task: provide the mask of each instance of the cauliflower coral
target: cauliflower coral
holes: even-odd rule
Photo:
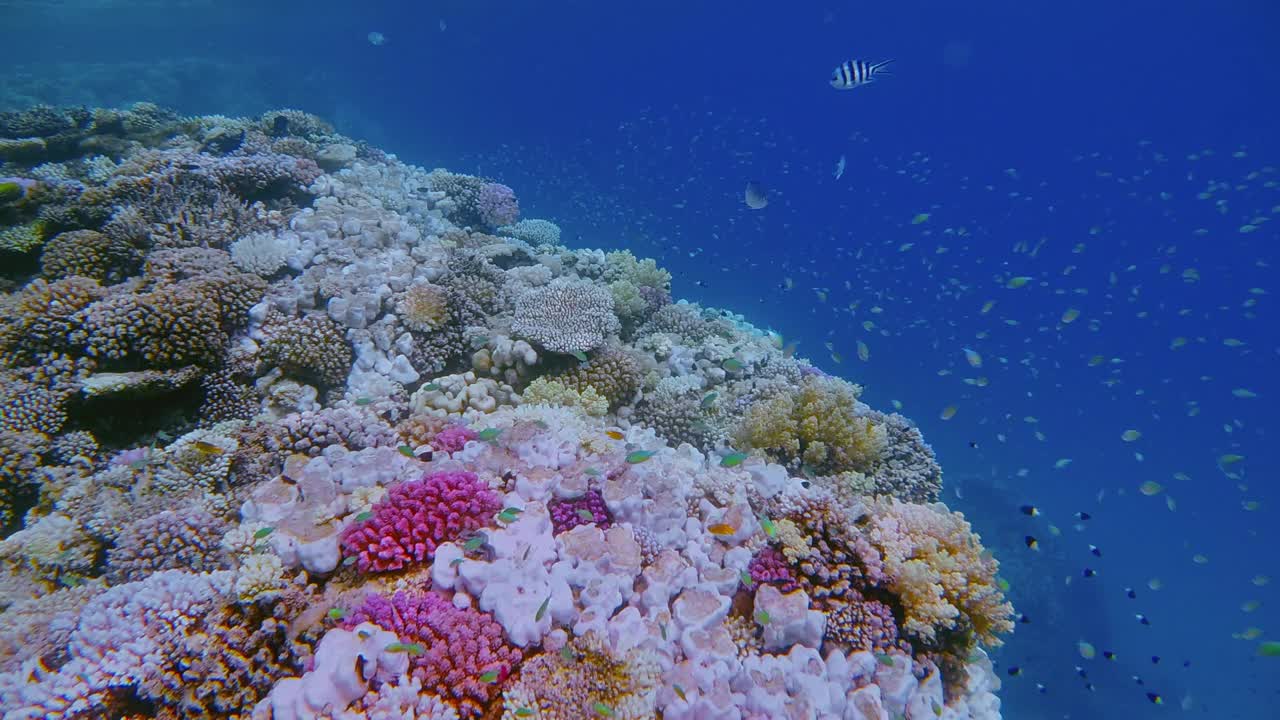
[[[799,387],[752,406],[738,428],[738,442],[746,447],[762,449],[791,466],[806,465],[822,475],[867,468],[882,454],[886,441],[885,429],[859,411],[857,400],[860,388],[838,378],[812,375],[806,377]]]
[[[938,630],[956,630],[955,637],[973,638],[979,643],[993,647],[1002,644],[998,636],[1013,631],[1012,606],[1004,598],[997,584],[998,562],[983,549],[979,539],[961,513],[949,511],[943,504],[921,505],[881,499],[872,504],[864,532],[882,556],[887,588],[898,597],[905,615],[904,630],[931,644],[938,640]]]

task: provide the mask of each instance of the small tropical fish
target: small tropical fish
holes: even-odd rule
[[[1150,702],[1156,705],[1163,705],[1164,703],[1162,696],[1156,693],[1148,692],[1146,695]]]
[[[531,717],[535,715],[535,711],[527,707],[522,706],[516,709],[514,713],[516,717]]]
[[[832,73],[829,83],[832,87],[841,90],[850,90],[873,82],[877,75],[888,74],[885,69],[893,60],[887,60],[875,63],[869,63],[855,59],[846,61],[837,67]]]
[[[1140,431],[1133,429],[1128,429],[1123,432],[1121,438],[1125,442],[1134,442],[1141,438],[1142,434]]]
[[[1096,655],[1096,648],[1090,643],[1081,639],[1077,645],[1079,654],[1085,659],[1093,659]]]
[[[585,363],[588,362],[588,357],[583,351],[579,350],[573,350],[570,354],[581,363]]]
[[[357,514],[354,518],[354,522],[363,522],[368,520],[373,517],[373,513],[367,510]]]
[[[390,644],[386,647],[386,651],[391,652],[404,652],[410,655],[420,655],[425,654],[425,647],[419,643],[402,643],[398,642]]]
[[[755,618],[758,623],[762,625],[766,625],[770,622],[771,618],[768,612],[763,610],[759,610],[755,615]]]
[[[487,537],[483,532],[478,532],[473,537],[466,541],[463,547],[464,551],[471,552],[477,550],[487,542]]]
[[[1103,651],[1102,656],[1106,659],[1110,661],[1115,661],[1118,656],[1114,652],[1107,650],[1108,651]]]
[[[627,455],[626,462],[630,464],[638,464],[646,461],[655,455],[657,451],[644,450],[639,451],[635,451]]]
[[[749,589],[753,587],[756,581],[751,576],[748,571],[744,570],[740,574],[740,579],[742,583],[745,587]]]
[[[1027,547],[1032,550],[1039,550],[1039,543],[1037,539],[1032,536],[1028,535],[1024,537],[1024,541]]]
[[[497,682],[499,674],[495,671],[489,671],[480,675],[478,679],[481,683],[491,684]]]
[[[1146,496],[1153,496],[1158,494],[1164,490],[1163,486],[1159,483],[1153,480],[1149,480],[1142,483],[1139,488],[1141,493]]]
[[[727,523],[717,523],[708,526],[707,530],[714,535],[721,536],[733,536],[737,531],[738,529]]]
[[[384,34],[376,31],[372,31],[367,34],[367,39],[370,44],[374,46],[382,46],[388,41]]]
[[[722,363],[723,369],[733,372],[737,372],[742,370],[744,366],[740,361],[735,358],[729,358]]]
[[[478,432],[477,438],[482,441],[489,442],[497,438],[502,432],[502,428],[486,428]]]
[[[704,395],[700,402],[701,409],[706,410],[712,407],[718,397],[718,392],[712,391]]]
[[[1040,515],[1040,511],[1035,506],[1029,505],[1024,505],[1019,508],[1022,513],[1031,517],[1037,517]]]
[[[672,688],[675,693],[680,700],[687,702],[687,698],[685,692],[681,686],[677,684],[673,684]]]
[[[548,596],[540,605],[535,615],[535,622],[540,622],[547,611],[551,597],[549,594]]]
[[[595,712],[604,717],[614,717],[614,712],[608,705],[599,701],[593,703],[593,708]]]
[[[594,522],[595,518],[594,514],[591,511],[584,508],[579,508],[576,512],[579,519],[585,522]]]
[[[1007,282],[1006,287],[1010,289],[1018,289],[1026,285],[1032,278],[1028,276],[1017,276],[1012,278]]]
[[[440,389],[440,385],[436,383],[432,382],[424,385],[420,388],[428,392],[436,391]]]
[[[398,452],[407,457],[416,459],[413,450],[410,446],[406,445],[402,445],[397,447]]]
[[[761,184],[755,181],[749,181],[744,192],[744,202],[751,210],[761,210],[768,206],[768,197],[767,192]]]
[[[761,525],[768,537],[773,538],[777,537],[777,528],[767,515],[761,514],[759,518]]]
[[[1083,521],[1087,521],[1091,519],[1091,515],[1086,512],[1076,512],[1074,515],[1078,520]]]
[[[1012,677],[1013,676],[1021,676],[1021,670],[1019,666],[1010,666],[1007,670],[1007,674]]]
[[[726,468],[731,468],[739,465],[748,457],[747,453],[741,452],[735,452],[723,457],[720,462],[720,466]]]
[[[192,447],[201,454],[206,455],[218,455],[226,452],[223,448],[208,442],[196,440],[192,442]]]
[[[931,213],[919,213],[912,217],[911,224],[914,225],[919,225],[924,223],[928,221],[931,217]]]
[[[842,154],[837,162],[834,174],[835,179],[838,180],[843,176],[846,166],[846,156]]]
[[[1280,641],[1262,641],[1258,646],[1256,655],[1263,657],[1280,657]]]
[[[273,532],[274,528],[270,527],[265,527],[256,531],[253,535],[253,539],[258,540],[265,538]]]
[[[858,340],[856,343],[857,355],[861,361],[865,362],[869,361],[869,348],[865,342]]]
[[[954,417],[958,410],[957,406],[953,405],[944,408],[940,414],[940,419],[945,420],[949,420]]]
[[[894,657],[886,653],[877,653],[875,656],[878,662],[889,667],[893,667],[895,663]]]
[[[346,617],[346,610],[339,607],[334,607],[327,612],[327,616],[331,619],[336,621],[341,620]]]
[[[604,433],[611,439],[620,441],[625,438],[624,434],[616,430],[608,430]]]
[[[1082,571],[1082,576],[1086,578],[1091,578],[1096,576],[1097,572],[1091,568],[1086,567]]]

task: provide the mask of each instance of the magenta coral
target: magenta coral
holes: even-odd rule
[[[788,593],[799,588],[796,577],[782,554],[773,548],[766,547],[754,556],[747,567],[753,581],[762,584],[774,584],[782,593]]]
[[[343,533],[342,542],[346,555],[356,557],[360,571],[382,572],[402,569],[410,564],[428,561],[441,543],[452,541],[485,525],[501,508],[501,499],[471,472],[453,471],[428,474],[420,480],[400,483],[372,508],[372,516],[347,528]]]
[[[352,626],[368,621],[396,634],[403,643],[419,645],[411,651],[411,676],[421,681],[424,690],[457,702],[460,716],[477,717],[523,657],[519,649],[507,643],[501,626],[489,614],[470,608],[457,608],[449,600],[434,592],[402,592],[390,598],[370,593],[362,607],[353,613],[348,622]]]
[[[463,449],[468,441],[475,440],[479,435],[473,430],[463,425],[452,425],[438,432],[432,440],[432,446],[434,450],[446,453],[453,453]]]
[[[611,517],[601,494],[598,490],[591,490],[582,496],[573,500],[553,501],[548,507],[552,520],[554,533],[557,534],[571,530],[580,525],[592,524],[606,530],[611,524]]]
[[[487,183],[481,187],[477,199],[478,211],[483,222],[490,227],[496,227],[513,224],[519,218],[519,209],[516,197],[513,190],[504,184],[496,183]]]

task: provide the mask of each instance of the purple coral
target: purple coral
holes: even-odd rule
[[[409,565],[428,561],[441,543],[452,541],[485,525],[502,508],[501,499],[472,472],[453,471],[428,474],[420,480],[401,483],[390,490],[387,495],[373,507],[371,517],[350,526],[342,533],[342,544],[346,555],[355,557],[361,571],[383,572],[403,569]]]
[[[404,643],[418,645],[411,650],[410,674],[421,681],[424,690],[457,701],[459,714],[465,717],[477,717],[523,657],[520,650],[506,642],[501,625],[489,614],[470,608],[459,608],[435,592],[401,592],[390,598],[376,594],[368,595],[364,605],[353,613],[347,622],[351,627],[369,621],[397,635]],[[482,677],[491,672],[494,680]]]
[[[435,450],[446,453],[453,453],[463,449],[468,441],[474,440],[479,436],[474,430],[462,425],[450,425],[436,434],[432,441],[432,446]]]
[[[559,500],[551,502],[548,507],[553,523],[553,532],[557,534],[571,530],[580,525],[592,524],[606,530],[611,524],[611,517],[601,494],[598,490],[589,490],[585,495],[572,500]]]
[[[774,584],[782,593],[788,593],[800,588],[797,580],[791,568],[782,554],[773,548],[766,547],[754,556],[747,567],[753,581],[760,584]]]
[[[833,614],[829,622],[830,632],[837,636],[838,640],[845,642],[854,650],[870,650],[874,652],[886,652],[892,649],[899,649],[911,652],[911,646],[901,639],[898,627],[891,608],[883,602],[865,597],[852,589],[841,605]]]
[[[487,183],[480,188],[477,200],[478,210],[482,221],[491,228],[513,224],[519,218],[519,209],[517,200],[513,190],[504,184],[496,183]]]

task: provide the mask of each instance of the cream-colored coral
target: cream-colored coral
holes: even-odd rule
[[[278,593],[285,585],[283,562],[274,553],[262,553],[248,556],[243,561],[236,575],[235,590],[240,598],[247,601]]]
[[[971,629],[974,641],[990,646],[1001,645],[1000,635],[1013,631],[1012,606],[1003,597],[996,580],[999,564],[983,547],[979,539],[961,513],[951,511],[939,503],[923,505],[880,499],[873,503],[865,530],[866,536],[882,555],[889,590],[898,596],[905,613],[904,630],[927,642],[935,641],[938,629]]]
[[[518,404],[518,397],[510,385],[488,378],[479,378],[473,370],[468,372],[440,377],[418,389],[410,399],[410,406],[413,412],[442,416],[459,416],[470,417],[494,412],[500,406]]]
[[[587,385],[581,392],[556,381],[537,377],[522,393],[523,402],[529,404],[545,404],[579,408],[591,416],[601,417],[607,414],[609,407],[609,400],[597,393],[593,386]]]
[[[777,533],[777,539],[780,545],[780,551],[791,564],[808,558],[811,552],[811,548],[805,535],[799,526],[790,519],[782,519],[775,522],[775,526]]]

